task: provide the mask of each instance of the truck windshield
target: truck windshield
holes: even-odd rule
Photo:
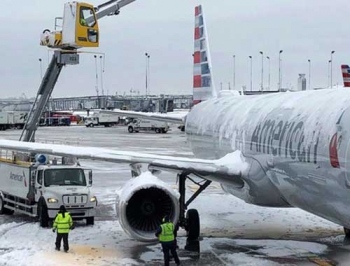
[[[84,171],[81,169],[47,169],[44,173],[44,183],[46,187],[53,186],[86,186],[86,181]]]

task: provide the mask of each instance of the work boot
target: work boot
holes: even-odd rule
[[[59,250],[61,249],[56,247],[55,250],[57,251],[61,251]]]

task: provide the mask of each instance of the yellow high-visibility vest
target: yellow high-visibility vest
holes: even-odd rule
[[[57,227],[57,232],[60,233],[69,233],[71,226],[72,228],[73,222],[69,212],[65,212],[65,216],[63,219],[63,215],[62,213],[58,213],[55,219],[53,227],[55,230]]]
[[[162,242],[167,242],[174,241],[175,238],[174,233],[174,224],[170,222],[169,222],[161,225],[162,232],[161,233],[159,236],[159,241]]]

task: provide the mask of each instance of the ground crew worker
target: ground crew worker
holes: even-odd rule
[[[58,214],[57,214],[54,222],[52,231],[55,232],[57,228],[57,235],[55,244],[56,246],[56,250],[59,251],[60,249],[61,244],[61,240],[63,239],[64,251],[68,253],[69,247],[68,240],[68,236],[70,229],[74,229],[73,224],[73,222],[69,212],[67,212],[65,206],[61,204]]]
[[[173,223],[171,222],[170,221],[169,216],[165,216],[162,221],[162,223],[158,229],[156,233],[156,235],[158,238],[162,246],[162,250],[164,255],[164,264],[165,266],[169,266],[170,258],[169,250],[171,252],[176,264],[180,266],[180,261],[177,254],[176,249],[176,240],[175,236],[177,231]]]

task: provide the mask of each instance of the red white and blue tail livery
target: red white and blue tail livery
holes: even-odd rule
[[[212,76],[212,71],[208,39],[208,35],[207,35],[202,6],[197,6],[195,9],[195,21],[194,44],[194,52],[193,56],[194,60],[193,81],[193,103],[197,104],[210,98],[216,97],[216,92],[214,88],[214,84]]]
[[[349,65],[343,65],[341,66],[343,78],[344,83],[344,87],[350,87],[350,69]]]

